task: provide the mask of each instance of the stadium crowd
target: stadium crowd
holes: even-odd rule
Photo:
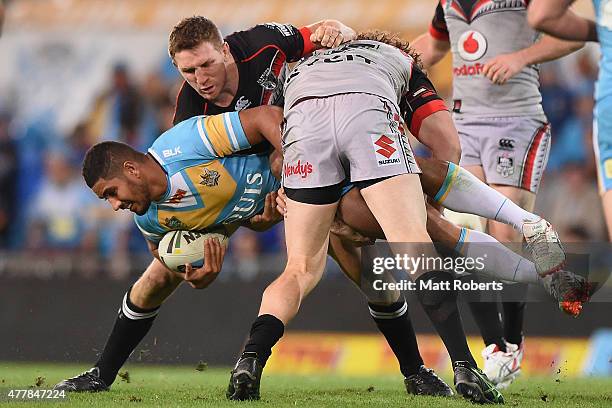
[[[118,61],[109,71],[106,89],[92,101],[90,110],[68,135],[60,133],[48,118],[40,117],[28,123],[16,123],[10,103],[0,106],[0,250],[22,251],[33,250],[46,253],[69,253],[97,254],[113,277],[122,278],[130,273],[129,262],[137,254],[148,257],[145,243],[135,225],[129,212],[116,216],[105,202],[96,199],[80,177],[80,164],[88,147],[101,140],[115,140],[125,142],[144,151],[155,138],[172,125],[175,98],[182,81],[168,61],[161,64],[159,69],[140,79],[131,74],[129,65]],[[590,51],[586,50],[569,60],[545,64],[540,68],[544,109],[552,125],[553,139],[549,161],[536,206],[536,212],[553,222],[565,242],[602,241],[607,237],[598,193],[592,143],[593,88],[597,74],[597,64]],[[283,235],[282,225],[261,234],[242,228],[232,237],[227,269],[245,279],[250,279],[265,269],[265,255],[281,254]],[[440,93],[449,97],[450,89],[439,89]],[[97,270],[92,266],[90,273],[95,274]],[[84,256],[83,265],[90,257]]]

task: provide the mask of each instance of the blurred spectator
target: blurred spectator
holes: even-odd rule
[[[233,272],[243,280],[248,281],[256,278],[260,271],[259,255],[260,249],[257,235],[258,233],[246,228],[241,228],[233,234],[230,243],[230,250],[234,260],[234,265]]]
[[[113,68],[110,87],[97,98],[92,115],[92,130],[98,135],[98,139],[122,141],[138,148],[142,143],[139,129],[143,115],[143,104],[140,91],[129,75],[128,67],[122,63],[117,63]]]
[[[15,225],[16,206],[17,202],[18,164],[17,146],[10,132],[10,125],[11,117],[6,113],[0,113],[0,248],[6,248],[10,241],[9,233],[11,225]]]
[[[87,123],[83,122],[77,124],[67,140],[67,154],[71,165],[78,169],[81,167],[82,161],[87,151],[93,144],[93,139]]]
[[[569,231],[576,226],[581,226],[586,232],[583,236],[587,236],[594,240],[603,240],[606,235],[605,226],[603,222],[603,213],[597,189],[593,179],[589,177],[588,171],[581,162],[571,162],[566,165],[558,176],[546,177],[539,193],[537,203],[538,213],[546,217],[560,233],[560,238],[565,241],[564,231]]]
[[[141,146],[134,146],[140,150],[144,151],[150,146],[159,135],[173,126],[174,108],[174,100],[170,97],[169,88],[160,74],[152,73],[146,76],[145,80],[142,84],[142,90],[144,111],[143,118],[140,128],[141,136]]]
[[[91,250],[96,248],[95,235],[91,229],[87,231],[83,211],[84,204],[90,199],[74,167],[71,166],[64,152],[54,151],[48,153],[45,158],[45,165],[46,177],[32,203],[30,210],[30,227],[26,245],[32,249],[64,250],[81,248]]]
[[[568,118],[572,115],[573,109],[573,97],[568,87],[563,84],[558,74],[557,69],[558,65],[552,63],[547,64],[543,64],[540,73],[540,79],[542,99],[542,105],[552,128],[553,138],[553,146],[558,133],[562,131]]]

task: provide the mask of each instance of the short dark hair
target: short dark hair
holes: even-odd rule
[[[209,19],[202,16],[193,16],[182,19],[173,29],[170,34],[169,39],[168,52],[172,60],[177,52],[184,50],[189,50],[195,48],[205,41],[209,42],[218,49],[222,46],[224,41],[220,31],[216,25]]]
[[[87,152],[83,161],[82,168],[82,174],[85,181],[89,188],[93,188],[97,181],[102,178],[107,180],[115,177],[121,173],[123,164],[126,160],[132,160],[138,162],[143,162],[145,155],[135,150],[130,146],[123,143],[112,141],[105,141],[92,146]]]

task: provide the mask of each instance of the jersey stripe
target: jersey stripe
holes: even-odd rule
[[[216,153],[209,141],[208,136],[207,136],[202,124],[203,122],[206,118],[198,118],[197,121],[197,126],[198,132],[205,146],[209,151],[212,155],[216,155]]]
[[[243,62],[247,62],[253,59],[259,55],[260,53],[269,48],[274,48],[276,49],[284,55],[286,55],[285,54],[282,49],[275,45],[271,44],[270,44],[260,48],[259,50],[252,55],[240,61]]]
[[[251,145],[245,133],[240,120],[239,112],[231,112],[228,114],[237,142],[238,150],[247,149],[251,147]]]
[[[234,150],[230,140],[223,116],[224,114],[209,116],[204,119],[204,127],[207,137],[215,151],[217,156],[222,157],[225,155],[231,154]]]
[[[153,149],[154,148],[149,148],[148,151],[148,153],[152,155],[159,164],[164,165],[165,165],[165,163],[162,159]]]
[[[230,113],[224,113],[223,116],[223,120],[227,133],[229,136],[232,143],[232,148],[233,146],[234,150],[239,150],[239,145],[234,132],[232,124],[230,117]]]

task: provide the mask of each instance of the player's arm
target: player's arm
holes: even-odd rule
[[[222,266],[226,250],[225,246],[220,244],[218,240],[214,239],[209,239],[204,242],[204,263],[202,267],[197,269],[192,268],[190,264],[186,264],[185,274],[181,275],[183,279],[189,283],[193,288],[202,289],[211,284],[221,271]],[[137,226],[143,235],[150,253],[163,265],[164,265],[159,255],[158,245],[164,234],[155,228],[145,219],[136,217],[135,220]]]
[[[258,232],[266,231],[278,223],[283,220],[283,216],[279,211],[276,204],[278,195],[278,192],[271,192],[266,195],[263,212],[254,216],[242,222],[241,225]]]
[[[444,17],[444,12],[439,2],[429,28],[428,32],[422,34],[410,43],[411,48],[420,55],[422,66],[426,69],[438,63],[450,50],[449,34]]]
[[[526,66],[551,61],[560,58],[580,49],[584,46],[584,42],[573,42],[562,40],[547,35],[543,35],[541,39],[531,46],[515,52],[506,54],[499,55],[487,62],[483,69],[483,74],[494,83],[501,85],[518,73]]]
[[[538,30],[548,34],[562,39],[574,41],[598,41],[596,25],[593,20],[579,16],[572,11],[569,7],[574,0],[532,0],[529,5],[528,10],[528,21],[531,26]]]
[[[311,33],[310,40],[316,49],[323,48],[334,48],[345,42],[353,40],[356,36],[356,31],[337,20],[325,19],[304,27]]]
[[[417,139],[431,150],[434,158],[455,163],[459,162],[461,151],[458,135],[450,114],[443,100],[437,93],[432,83],[420,69],[413,67],[408,91],[402,98],[400,102],[400,108],[405,121],[410,131]]]
[[[281,144],[281,135],[280,128],[283,118],[283,110],[275,106],[266,105],[240,111],[239,115],[243,130],[249,143],[252,145],[262,142],[266,140],[272,144],[277,151],[282,151]]]

